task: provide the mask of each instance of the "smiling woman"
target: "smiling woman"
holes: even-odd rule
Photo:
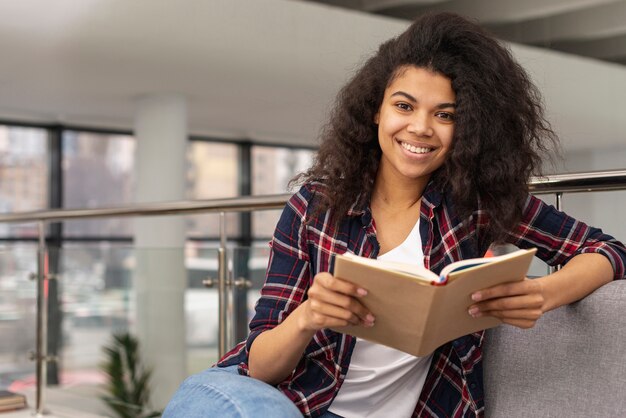
[[[490,315],[519,328],[531,328],[544,312],[580,299],[610,280],[623,278],[626,264],[626,248],[615,239],[560,212],[528,194],[527,182],[540,166],[542,154],[556,139],[544,117],[539,95],[509,51],[477,25],[458,16],[446,13],[423,15],[401,35],[384,43],[340,92],[312,167],[293,181],[303,183],[283,211],[272,240],[269,267],[248,338],[229,351],[216,366],[185,381],[166,409],[163,417],[244,417],[248,416],[321,417],[479,417],[483,415],[482,356],[483,331],[448,342],[422,358],[330,329],[349,325],[373,327],[377,320],[362,301],[369,292],[333,275],[333,255],[350,252],[366,257],[416,264],[437,273],[454,261],[483,256],[492,243],[509,243],[521,248],[537,247],[537,256],[551,264],[567,264],[559,271],[545,277],[490,287],[467,295],[467,316]]]

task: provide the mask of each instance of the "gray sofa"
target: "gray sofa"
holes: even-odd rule
[[[532,330],[523,330],[505,325],[487,331],[484,352],[485,416],[494,418],[543,417],[626,417],[626,280],[621,280],[604,286],[583,300],[545,314]]]

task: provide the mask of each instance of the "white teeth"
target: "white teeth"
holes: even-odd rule
[[[413,153],[420,154],[424,154],[429,152],[432,151],[432,148],[420,147],[416,147],[412,145],[402,142],[401,141],[401,146],[405,149]]]

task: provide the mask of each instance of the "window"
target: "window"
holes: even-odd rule
[[[48,192],[47,181],[47,161],[48,151],[46,130],[38,128],[7,126],[0,125],[0,213],[40,210],[47,208],[48,203],[47,196]],[[37,225],[33,223],[29,224],[10,224],[2,223],[0,227],[0,237],[30,238],[37,236]]]
[[[187,199],[202,199],[230,198],[238,196],[239,188],[239,176],[238,147],[234,144],[228,144],[204,141],[191,141],[188,147]],[[187,217],[187,233],[189,237],[219,237],[219,214],[201,214]],[[226,216],[226,232],[229,237],[239,234],[239,214],[230,212]]]
[[[124,135],[107,134],[73,131],[63,131],[62,163],[63,177],[63,207],[68,208],[97,208],[126,205],[133,202],[134,180],[134,155],[136,143],[133,137]],[[116,218],[85,220],[77,220],[65,222],[64,233],[69,237],[128,236],[132,235],[132,219],[120,217]]]
[[[305,149],[297,149],[278,147],[252,146],[252,195],[258,195],[284,193],[288,191],[288,183],[295,175],[307,169],[312,163],[314,151]],[[253,235],[258,238],[271,237],[281,210],[256,212],[252,214]]]

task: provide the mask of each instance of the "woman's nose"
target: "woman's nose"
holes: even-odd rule
[[[425,136],[429,137],[433,135],[434,132],[431,123],[430,119],[425,115],[417,115],[411,119],[407,127],[407,131],[418,136]]]

